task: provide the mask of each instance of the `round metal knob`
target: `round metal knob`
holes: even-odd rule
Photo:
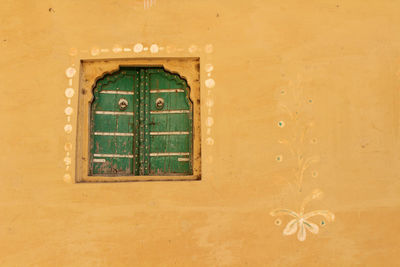
[[[156,101],[156,108],[159,109],[163,109],[164,105],[164,99],[162,98],[157,98]]]
[[[118,103],[120,110],[125,110],[128,106],[128,102],[125,98],[121,98]]]

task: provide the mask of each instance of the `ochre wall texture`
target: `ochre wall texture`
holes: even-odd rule
[[[400,2],[385,0],[353,0],[345,1],[185,0],[66,1],[56,0],[30,1],[0,0],[0,122],[0,266],[356,266],[395,266],[399,264],[400,188],[399,140]],[[202,130],[202,181],[174,182],[75,183],[75,149],[80,59],[132,58],[139,57],[200,57],[201,116]]]

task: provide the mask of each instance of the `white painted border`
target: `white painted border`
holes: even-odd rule
[[[202,59],[201,63],[204,67],[205,74],[201,72],[201,77],[207,77],[204,84],[207,89],[207,95],[205,101],[207,108],[207,116],[205,122],[213,122],[213,123],[204,123],[206,126],[206,143],[209,147],[214,145],[215,142],[213,136],[212,127],[214,123],[213,112],[214,101],[213,91],[216,85],[215,81],[211,74],[214,68],[210,59],[214,49],[212,44],[207,44],[203,47],[193,44],[189,45],[187,49],[170,45],[163,46],[155,43],[144,45],[139,42],[135,44],[122,45],[116,44],[111,48],[104,47],[100,48],[95,46],[90,49],[81,49],[71,48],[69,52],[72,62],[79,63],[79,60],[87,58],[120,58],[111,55],[113,54],[120,54],[124,58],[133,56],[137,57],[160,54],[158,53],[171,54],[177,57],[181,56],[183,57],[196,55]],[[64,130],[66,134],[64,163],[65,167],[64,181],[70,183],[75,181],[71,167],[75,160],[72,160],[71,155],[73,155],[74,146],[72,144],[75,139],[75,125],[73,124],[75,117],[71,118],[73,108],[76,104],[74,94],[78,90],[78,86],[74,82],[78,77],[79,70],[74,64],[70,64],[66,70],[67,82],[65,91],[67,99],[67,107],[71,112],[66,118],[67,124],[64,125]],[[151,93],[176,93],[185,92],[182,89],[152,89]],[[101,93],[108,94],[112,94],[131,95],[131,92],[113,91],[101,91]],[[144,8],[147,9],[155,5],[156,0],[144,0]],[[211,165],[213,158],[210,153],[206,157],[206,162]],[[125,133],[119,133],[114,136],[125,136]],[[98,133],[98,135],[108,135],[108,133]],[[180,158],[179,161],[186,161],[186,158]],[[162,114],[162,112],[156,112],[152,114]],[[203,100],[204,95],[200,96]],[[156,136],[161,134],[152,134]],[[177,113],[173,111],[169,113]],[[186,110],[181,113],[186,113]],[[126,111],[124,114],[128,115]]]

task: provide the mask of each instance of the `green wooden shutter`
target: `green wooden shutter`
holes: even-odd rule
[[[161,68],[122,68],[119,72],[106,76],[97,82],[94,92],[94,98],[91,111],[91,150],[90,169],[91,175],[113,176],[122,175],[192,175],[192,147],[193,143],[192,122],[192,105],[189,98],[189,90],[185,80],[181,79],[178,75],[169,73]],[[127,106],[119,104],[127,102]]]
[[[192,106],[189,99],[188,91],[188,87],[185,81],[178,76],[166,72],[161,69],[147,69],[150,91],[150,174],[154,175],[177,174],[192,174],[192,113]],[[157,107],[157,99],[162,99],[164,103],[162,107]]]

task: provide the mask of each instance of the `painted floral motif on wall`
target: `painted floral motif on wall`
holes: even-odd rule
[[[312,201],[310,200],[321,198],[323,192],[316,188],[313,193],[306,197],[300,207],[298,212],[293,211],[289,209],[276,209],[270,212],[271,216],[278,216],[287,215],[293,218],[293,219],[289,221],[283,231],[283,235],[287,235],[286,236],[295,234],[297,231],[297,237],[299,241],[304,241],[306,238],[306,230],[314,234],[318,234],[319,230],[319,226],[310,220],[312,218],[318,216],[322,217],[321,225],[324,226],[328,222],[333,222],[336,216],[331,212],[327,210],[316,210],[308,212],[305,212],[305,208],[308,202]],[[280,219],[277,224],[280,224]]]
[[[291,131],[287,137],[280,138],[277,142],[288,148],[291,156],[295,157],[295,163],[293,167],[293,179],[289,179],[298,189],[298,193],[302,192],[304,181],[305,183],[306,172],[312,165],[320,161],[320,157],[314,153],[310,153],[306,146],[317,142],[317,138],[312,137],[309,142],[305,142],[310,129],[315,126],[313,119],[308,120],[304,110],[308,110],[305,105],[314,103],[312,99],[304,97],[304,88],[302,82],[302,77],[299,75],[296,80],[289,83],[287,90],[283,89],[278,93],[282,96],[286,96],[288,92],[292,93],[289,97],[285,97],[286,102],[281,102],[277,105],[283,113],[286,119],[282,119],[278,121],[278,127],[283,128],[291,125]],[[312,200],[321,198],[323,194],[321,190],[315,189],[312,193],[305,197],[298,211],[282,208],[275,209],[269,213],[272,216],[281,216],[286,215],[292,218],[286,225],[283,231],[283,235],[286,236],[297,234],[298,241],[304,241],[307,235],[307,231],[314,234],[318,233],[320,228],[313,220],[317,217],[322,217],[321,226],[323,226],[328,222],[334,222],[335,216],[330,210],[317,210],[305,212],[306,205]],[[307,173],[309,176],[318,177],[318,172],[314,170]],[[277,162],[282,162],[283,157],[279,154],[276,158]],[[276,225],[281,225],[282,221],[278,218],[275,222]]]

